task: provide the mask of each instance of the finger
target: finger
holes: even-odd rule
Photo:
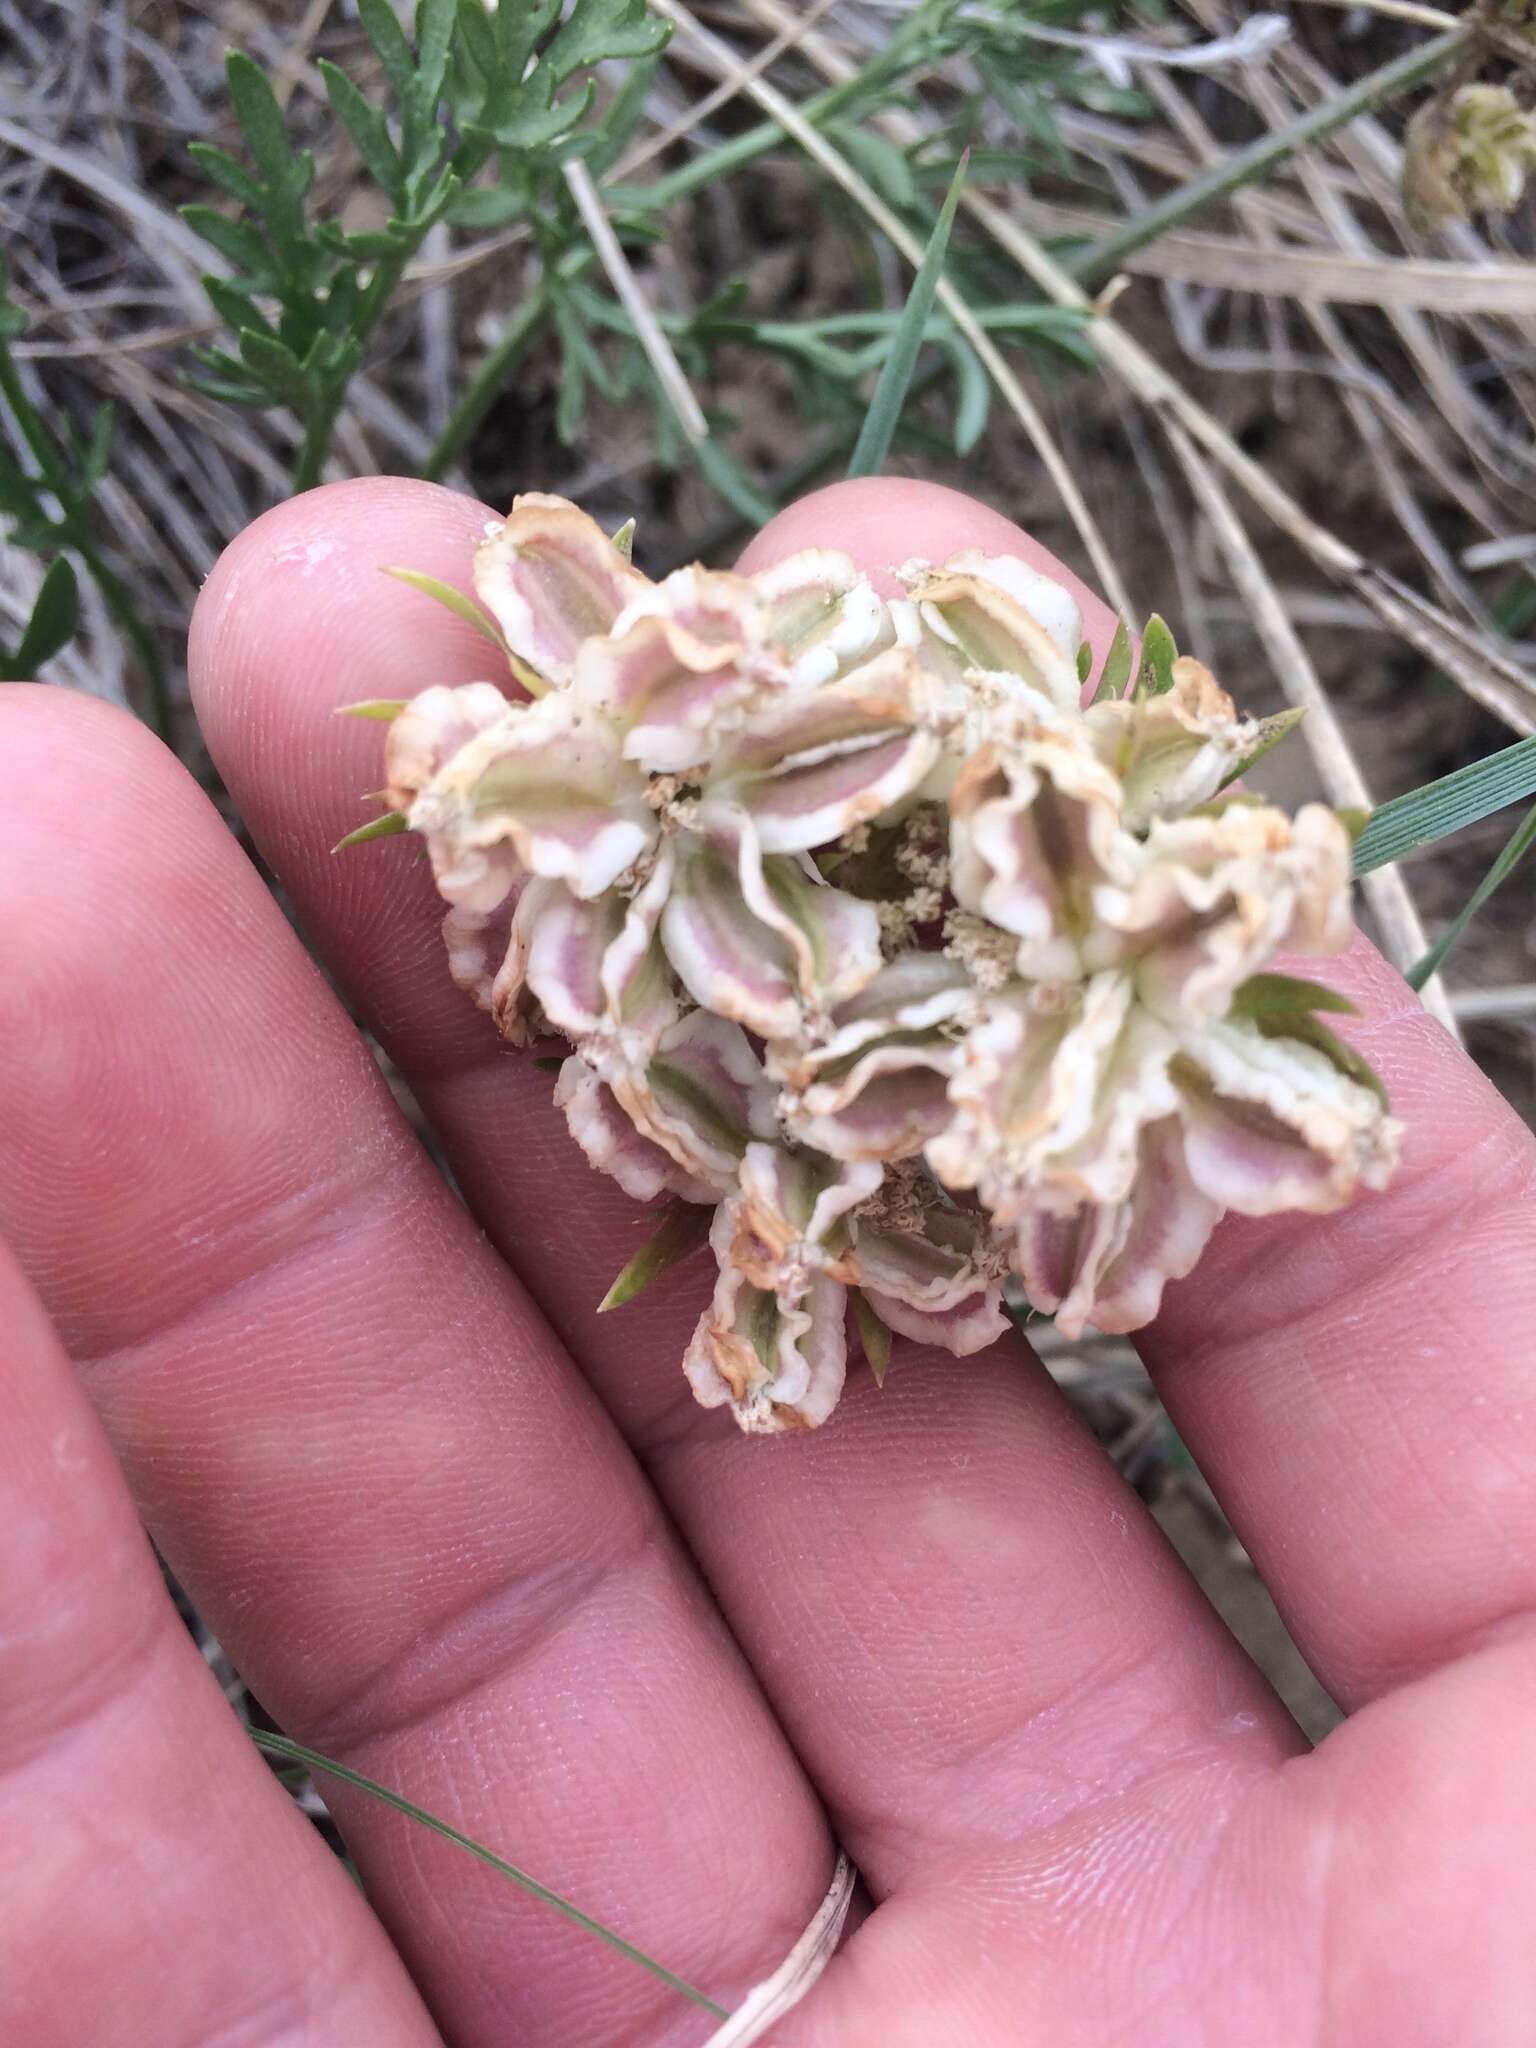
[[[0,1888],[0,2039],[26,2047],[189,2048],[216,2039],[305,2045],[364,2040],[381,2048],[428,2048],[439,2039],[385,1934],[339,1864],[278,1785],[243,1735],[170,1603],[110,1452],[53,1332],[10,1255],[0,1245],[0,1555],[0,1834],[6,1845]]]
[[[1320,1676],[1352,1706],[1536,1608],[1536,1140],[1373,949],[1358,939],[1347,958],[1327,964],[1323,976],[1355,998],[1364,1016],[1347,1030],[1382,1073],[1406,1130],[1404,1163],[1392,1190],[1337,1217],[1229,1221],[1190,1279],[1169,1289],[1165,1312],[1140,1345],[1171,1411]],[[908,497],[923,486],[858,487],[835,492],[836,513],[856,550],[865,544],[859,520],[885,487]],[[1106,607],[1074,585],[1095,648],[1114,627]],[[990,514],[971,544],[1007,547]],[[820,520],[815,497],[789,515],[813,528]],[[1067,572],[1034,547],[1027,559],[1047,575]],[[961,520],[965,500],[944,493],[946,519]],[[963,543],[964,527],[946,523],[942,546]],[[801,544],[793,526],[782,545]]]
[[[1363,1015],[1343,1025],[1382,1075],[1405,1131],[1403,1165],[1389,1190],[1336,1217],[1228,1221],[1193,1276],[1168,1290],[1164,1311],[1141,1345],[1168,1407],[1323,1683],[1351,1707],[1533,1614],[1536,1591],[1536,1140],[1376,952],[1360,939],[1324,976],[1354,999]]]
[[[0,988],[0,1216],[74,1351],[151,1528],[261,1699],[291,1732],[451,1819],[677,1969],[734,1997],[777,1964],[825,1890],[829,1857],[814,1802],[631,1461],[541,1321],[419,1151],[349,1026],[256,876],[186,774],[133,722],[68,693],[20,690],[0,700],[13,800],[0,813],[0,922],[9,972]],[[676,1997],[449,1845],[339,1787],[334,1802],[370,1892],[455,2042],[691,2039]]]
[[[244,536],[209,580],[194,640],[194,671],[203,728],[245,817],[343,979],[383,1031],[445,1141],[461,1186],[649,1458],[684,1529],[864,1868],[879,1887],[973,1835],[989,1839],[1209,1744],[1237,1770],[1274,1757],[1291,1738],[1272,1700],[1201,1601],[1145,1515],[1018,1344],[973,1361],[902,1360],[881,1395],[866,1381],[815,1439],[763,1444],[692,1410],[678,1367],[706,1287],[697,1268],[615,1317],[595,1318],[594,1303],[648,1226],[632,1204],[583,1165],[550,1104],[548,1076],[497,1049],[430,949],[440,910],[405,844],[373,846],[344,867],[323,852],[350,821],[379,744],[322,740],[329,706],[364,694],[394,696],[458,675],[430,608],[371,574],[382,557],[462,582],[480,513],[446,509],[440,494],[398,485],[353,485],[289,504]],[[898,492],[884,525],[861,488],[858,524],[843,521],[841,492],[775,524],[766,546],[854,543],[874,566],[961,544],[1018,545],[1018,535],[978,509],[968,529],[945,493],[931,534],[910,491]],[[276,558],[299,558],[323,533],[338,582],[324,591],[264,573]],[[363,591],[371,613],[365,627],[352,608]]]

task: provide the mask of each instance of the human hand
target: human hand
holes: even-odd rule
[[[1536,1355],[1536,1145],[1484,1081],[1363,943],[1329,970],[1366,1012],[1356,1031],[1406,1124],[1406,1164],[1391,1191],[1332,1218],[1227,1223],[1142,1342],[1163,1396],[1346,1722],[1312,1753],[1019,1339],[968,1361],[900,1352],[883,1391],[858,1378],[819,1434],[754,1440],[694,1405],[676,1364],[699,1304],[693,1266],[601,1322],[593,1305],[645,1232],[636,1207],[581,1160],[532,1062],[504,1050],[446,976],[431,878],[406,843],[329,857],[377,773],[378,731],[332,720],[334,706],[482,675],[485,644],[378,569],[399,562],[462,583],[485,510],[422,484],[375,480],[316,491],[269,514],[228,550],[203,595],[192,639],[197,707],[216,762],[303,926],[418,1093],[465,1196],[462,1208],[421,1153],[346,1017],[204,797],[141,727],[76,696],[0,691],[10,799],[0,816],[0,1227],[38,1291],[0,1267],[0,1829],[10,1869],[0,1921],[0,2038],[27,2048],[701,2042],[711,2020],[415,1824],[327,1783],[378,1920],[251,1751],[163,1596],[128,1494],[258,1695],[289,1732],[455,1821],[730,2006],[780,1962],[821,1900],[841,1840],[874,1904],[812,1994],[769,2038],[790,2048],[1141,2044],[1526,2048],[1536,2028]],[[882,563],[1021,538],[993,513],[933,488],[880,482],[826,492],[785,514],[749,550],[752,563],[818,541]],[[1100,653],[1113,621],[1084,600]]]

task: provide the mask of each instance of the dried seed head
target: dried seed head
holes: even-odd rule
[[[1082,709],[1076,661],[1082,623],[1071,595],[1016,560],[974,552],[899,570],[907,595],[886,603],[846,556],[811,550],[752,578],[687,568],[654,585],[574,505],[529,495],[478,549],[475,588],[544,695],[515,702],[490,683],[426,690],[394,720],[387,747],[388,803],[424,836],[443,896],[451,968],[516,1043],[552,1029],[572,1044],[555,1091],[579,1146],[633,1196],[711,1204],[719,1281],[684,1360],[695,1394],[757,1432],[823,1422],[843,1389],[848,1289],[887,1329],[964,1355],[1005,1329],[1000,1289],[1010,1273],[1067,1328],[1133,1329],[1155,1313],[1165,1280],[1188,1271],[1221,1213],[1332,1208],[1390,1176],[1398,1134],[1369,1071],[1320,1021],[1338,998],[1265,969],[1279,950],[1326,955],[1348,938],[1349,838],[1333,813],[1310,805],[1295,818],[1225,788],[1285,726],[1243,718],[1204,667],[1178,658],[1163,627],[1134,693]]]
[[[1410,120],[1406,138],[1403,178],[1404,201],[1415,224],[1428,229],[1479,212],[1509,212],[1520,204],[1536,159],[1536,116],[1505,85],[1467,84],[1445,99],[1432,99]]]

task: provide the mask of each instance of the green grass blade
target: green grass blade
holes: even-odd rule
[[[1536,794],[1536,739],[1535,735],[1375,809],[1356,844],[1354,870],[1357,878],[1453,833],[1507,806]]]
[[[1436,943],[1405,976],[1410,986],[1418,991],[1437,972],[1474,917],[1509,876],[1517,864],[1536,842],[1536,806],[1527,813],[1474,893]]]
[[[729,2013],[712,1999],[554,1891],[449,1824],[382,1785],[282,1735],[252,1728],[249,1733],[257,1746],[269,1754],[303,1764],[312,1771],[321,1772],[347,1784],[399,1812],[461,1848],[602,1941],[717,2018],[727,2018]]]
[[[969,162],[968,151],[960,160],[884,362],[847,471],[849,478],[877,475],[883,467],[905,403],[943,271],[943,263]]]

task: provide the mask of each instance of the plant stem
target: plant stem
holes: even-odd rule
[[[542,285],[526,297],[497,343],[490,350],[460,396],[419,473],[427,480],[440,481],[500,394],[509,375],[547,319],[551,305]]]
[[[428,228],[424,225],[401,252],[378,263],[360,300],[351,333],[356,352],[351,366],[327,389],[309,417],[293,475],[292,488],[295,494],[314,488],[320,481],[351,380],[360,364],[372,335],[397,289],[407,265],[416,254]]]
[[[1131,256],[1214,201],[1257,179],[1301,149],[1322,140],[1384,100],[1425,81],[1467,46],[1468,32],[1461,27],[1438,36],[1386,64],[1280,130],[1265,135],[1142,210],[1110,234],[1063,265],[1085,287],[1104,282]]]
[[[319,484],[345,393],[345,384],[328,394],[307,422],[304,436],[291,480],[291,488],[294,495],[310,490]]]

